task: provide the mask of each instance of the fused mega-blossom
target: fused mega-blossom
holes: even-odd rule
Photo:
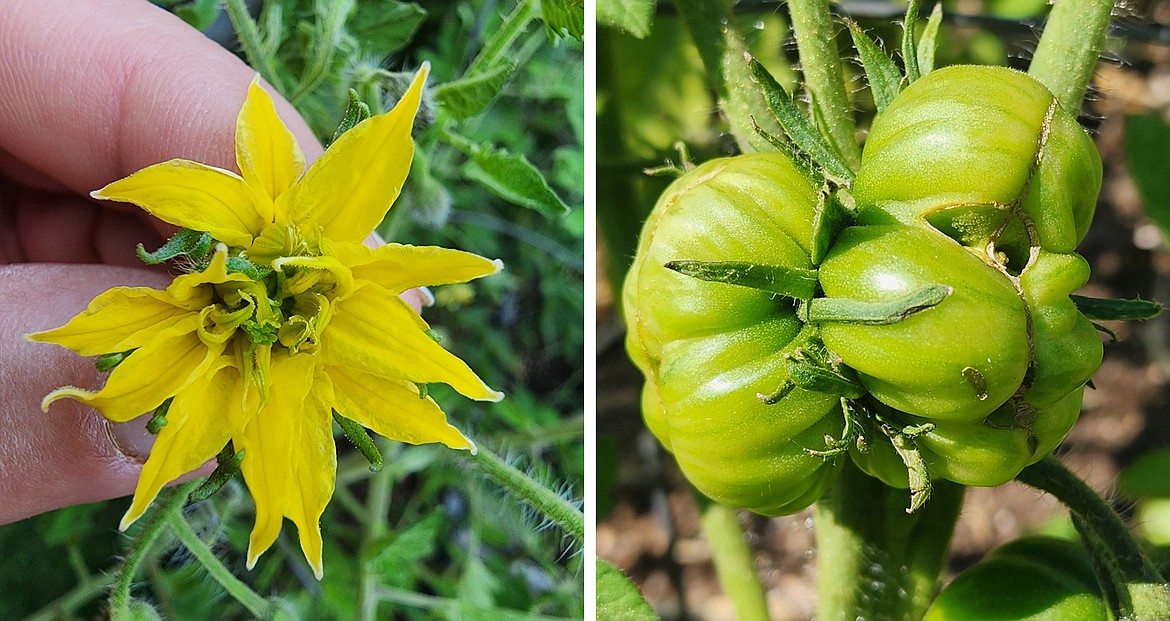
[[[428,324],[398,295],[414,287],[464,282],[498,272],[502,263],[452,249],[391,244],[372,249],[363,244],[398,196],[413,158],[412,126],[428,71],[425,65],[392,111],[365,120],[341,135],[307,171],[301,150],[256,79],[249,88],[235,128],[238,174],[179,158],[150,166],[92,193],[95,198],[134,203],[160,219],[184,229],[207,232],[217,242],[207,256],[193,258],[202,269],[176,277],[168,288],[118,287],[101,294],[65,326],[28,336],[31,340],[59,344],[86,356],[132,351],[111,373],[98,392],[66,385],[45,396],[43,407],[66,397],[91,405],[113,422],[128,421],[173,399],[121,526],[125,529],[142,515],[164,485],[210,460],[229,442],[245,454],[240,468],[256,504],[256,521],[249,541],[248,568],[274,543],[286,516],[298,527],[302,549],[318,578],[322,576],[320,517],[334,490],[336,470],[333,411],[388,438],[415,444],[439,442],[453,448],[475,451],[474,443],[449,424],[441,408],[418,386],[443,382],[473,400],[498,401],[503,394],[491,389],[462,361],[430,338]]]

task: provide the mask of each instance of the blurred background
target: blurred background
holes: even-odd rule
[[[695,163],[739,152],[719,112],[715,93],[689,31],[673,3],[661,2],[632,13],[600,12],[598,31],[598,238],[597,242],[598,492],[597,554],[627,572],[663,619],[734,620],[732,604],[721,591],[699,523],[700,510],[694,493],[671,458],[644,427],[639,409],[642,378],[626,357],[619,292],[642,222],[671,178],[652,171],[681,163],[680,144]],[[1080,120],[1096,140],[1104,162],[1104,183],[1094,224],[1080,250],[1094,271],[1082,295],[1170,299],[1170,125],[1170,1],[1139,0],[1120,3]],[[1170,391],[1170,315],[1144,323],[1108,322],[1118,339],[1106,343],[1104,362],[1085,397],[1082,417],[1058,453],[1071,469],[1112,500],[1166,568],[1170,553]],[[946,0],[936,66],[965,63],[1006,65],[1025,70],[1049,6],[1046,0]],[[816,542],[811,509],[796,515],[770,519],[744,512],[740,513],[774,620],[809,620],[816,610]],[[1001,543],[1025,533],[1074,534],[1066,512],[1053,499],[1014,482],[998,488],[969,488],[946,571],[952,577]],[[784,2],[734,1],[732,27],[742,33],[748,48],[791,92],[799,69]],[[900,40],[905,3],[855,0],[833,3],[835,13],[850,17],[889,46]],[[856,116],[864,132],[874,111],[844,24],[840,25],[837,39],[844,58]],[[935,3],[923,2],[923,19]]]
[[[431,393],[461,431],[580,507],[583,485],[583,281],[584,85],[581,7],[568,2],[524,0],[447,0],[422,4],[389,0],[225,0],[161,0],[157,1],[246,60],[295,105],[325,145],[340,121],[350,87],[378,114],[393,106],[422,62],[431,62],[431,77],[415,133],[416,155],[407,186],[379,230],[387,241],[451,247],[502,260],[507,268],[500,274],[468,284],[434,288],[436,304],[424,313],[444,343],[508,398],[496,404],[469,401],[441,385]],[[465,453],[434,447],[381,443],[386,468],[372,475],[364,458],[338,433],[339,485],[323,519],[326,578],[318,583],[301,556],[294,529],[288,527],[251,573],[243,567],[254,508],[239,478],[210,500],[190,507],[186,517],[234,573],[263,596],[280,596],[297,619],[492,619],[524,621],[582,617],[581,547],[472,469]],[[111,569],[130,541],[116,529],[129,499],[63,509],[0,528],[0,619],[101,619]],[[180,545],[166,541],[153,547],[135,593],[167,619],[246,619],[252,616],[213,581]]]

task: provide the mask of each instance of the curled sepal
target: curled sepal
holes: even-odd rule
[[[942,4],[938,3],[933,8],[922,35],[918,42],[918,47],[916,51],[920,74],[925,75],[931,72],[934,68],[937,45],[937,37],[942,19]]]
[[[238,256],[227,257],[226,266],[229,273],[241,273],[256,281],[262,280],[272,273],[272,269],[252,262],[246,258]]]
[[[814,125],[795,103],[792,98],[775,79],[762,64],[754,59],[749,59],[749,64],[752,74],[763,89],[769,107],[793,143],[829,175],[845,185],[849,185],[855,174],[840,155],[818,131]]]
[[[382,455],[370,436],[362,426],[356,422],[343,416],[334,409],[333,417],[349,440],[370,463],[370,472],[379,472],[384,466]]]
[[[149,265],[156,265],[181,256],[187,256],[196,261],[200,260],[210,253],[213,243],[210,233],[188,229],[181,229],[160,248],[153,252],[147,252],[141,243],[137,245],[136,252],[139,259]]]
[[[231,442],[228,442],[216,456],[217,466],[211,475],[190,494],[189,501],[193,503],[207,499],[217,492],[240,470],[240,466],[245,456],[246,451],[242,449],[236,453]]]
[[[904,320],[941,303],[953,292],[953,288],[945,285],[931,285],[919,289],[907,295],[885,301],[875,302],[857,300],[846,298],[816,298],[802,305],[798,313],[805,321],[813,323],[823,323],[828,322],[861,325],[890,325]]]
[[[1163,310],[1163,306],[1160,302],[1137,299],[1109,299],[1093,298],[1076,295],[1069,295],[1078,310],[1090,320],[1147,320],[1156,316]]]
[[[862,63],[877,112],[882,112],[894,99],[900,93],[902,74],[892,58],[888,55],[852,20],[846,18],[845,22],[849,29],[855,48]]]
[[[173,397],[167,399],[153,411],[151,417],[146,426],[147,431],[156,436],[168,422],[166,416],[173,401]]]
[[[811,258],[814,265],[819,265],[824,259],[836,238],[852,221],[852,216],[846,208],[840,201],[835,193],[822,192],[814,215],[812,245],[810,252]]]
[[[916,437],[932,431],[936,425],[931,423],[909,426],[899,428],[886,422],[878,422],[879,429],[890,441],[897,455],[901,458],[907,469],[910,494],[910,505],[905,511],[909,514],[913,514],[925,504],[930,496],[932,488],[931,480],[926,463],[917,445]]]
[[[736,261],[706,261],[678,260],[667,262],[663,267],[701,280],[742,286],[803,300],[811,299],[815,295],[817,284],[817,270],[779,265],[767,265]]]
[[[335,141],[344,133],[363,121],[371,117],[371,111],[368,105],[360,100],[355,90],[351,88],[348,91],[348,105],[346,110],[340,123],[332,137],[331,142]]]

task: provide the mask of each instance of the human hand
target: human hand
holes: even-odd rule
[[[152,440],[141,420],[111,425],[95,411],[75,401],[62,401],[47,415],[40,411],[40,398],[61,385],[97,388],[102,382],[92,363],[64,349],[23,341],[24,334],[62,325],[100,292],[115,286],[166,286],[166,272],[144,268],[133,253],[136,245],[156,248],[175,230],[131,206],[90,200],[89,192],[148,165],[179,157],[235,170],[234,131],[236,117],[254,71],[212,41],[163,10],[140,0],[7,0],[0,9],[0,133],[0,427],[0,525],[55,508],[130,494]],[[277,97],[277,110],[297,138],[310,162],[323,151],[312,133],[288,103]],[[418,309],[424,295],[416,291],[403,295]]]

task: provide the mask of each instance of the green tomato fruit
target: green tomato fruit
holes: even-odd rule
[[[960,575],[940,593],[926,613],[924,621],[1106,621],[1111,617],[1100,590],[1088,555],[1079,543],[1048,537],[1026,537],[1009,542],[992,551],[981,561]]]
[[[916,226],[927,224],[974,248],[984,248],[990,240],[1007,255],[1004,259],[1018,274],[1034,241],[1047,252],[1071,253],[1087,233],[1102,178],[1100,157],[1088,135],[1041,84],[1024,73],[1000,67],[958,66],[936,70],[907,87],[873,122],[854,189],[861,224],[903,223]]]
[[[670,261],[735,261],[809,269],[813,218],[819,194],[784,155],[755,154],[710,161],[676,180],[661,197],[644,226],[637,254],[624,286],[623,303],[628,330],[627,351],[646,377],[642,406],[649,428],[675,456],[685,475],[700,491],[717,501],[767,514],[793,513],[804,508],[822,494],[839,468],[839,459],[809,455],[805,449],[825,448],[825,435],[839,435],[843,424],[839,396],[796,388],[774,404],[765,404],[757,396],[773,392],[783,378],[784,358],[810,335],[797,318],[792,300],[747,287],[701,280],[664,267]]]
[[[887,325],[824,324],[821,329],[825,345],[841,357],[845,364],[857,371],[862,384],[876,399],[896,409],[929,419],[972,423],[981,421],[1007,401],[1018,390],[1028,368],[1028,320],[1022,299],[1009,279],[946,236],[927,228],[896,225],[850,227],[841,233],[820,268],[820,283],[827,296],[878,302],[906,295],[929,285],[951,286],[952,294],[940,304],[901,321]]]

